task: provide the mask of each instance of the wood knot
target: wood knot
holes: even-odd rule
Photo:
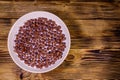
[[[67,59],[70,60],[74,59],[74,56],[70,54],[70,55],[67,56]]]
[[[24,79],[23,78],[23,73],[20,73],[20,80]]]
[[[89,50],[86,52],[97,53],[101,53],[101,50]]]

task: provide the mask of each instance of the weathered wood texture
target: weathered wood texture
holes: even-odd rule
[[[120,64],[120,1],[118,0],[92,0],[89,2],[90,0],[49,0],[51,1],[43,0],[3,0],[5,1],[0,1],[0,80],[78,80],[82,79],[93,80],[101,80],[106,79],[104,80],[113,79],[120,79],[120,68],[119,70]],[[68,56],[64,62],[59,67],[52,71],[47,73],[41,74],[35,74],[27,72],[21,69],[14,63],[9,55],[9,53],[7,47],[7,41],[8,33],[10,29],[16,20],[21,16],[29,12],[35,11],[39,11],[41,10],[48,11],[53,13],[60,17],[66,24],[70,32],[71,38],[71,49]]]

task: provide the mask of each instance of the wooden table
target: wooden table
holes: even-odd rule
[[[94,2],[96,0],[91,0],[92,2],[88,2],[88,0],[52,0],[48,1],[42,0],[41,1],[37,0],[23,1],[16,0],[14,1],[6,0],[4,1],[0,1],[0,80],[78,80],[82,79],[91,80],[116,79],[120,79],[120,5],[119,0],[97,0]],[[36,11],[42,11],[40,10],[48,11],[53,13],[60,17],[66,24],[70,32],[71,36],[71,48],[69,54],[64,62],[57,68],[47,73],[41,74],[35,74],[27,72],[19,68],[12,60],[9,54],[7,47],[7,41],[8,33],[10,29],[16,20],[21,16],[29,12]]]

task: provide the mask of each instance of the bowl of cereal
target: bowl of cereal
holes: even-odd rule
[[[34,73],[44,73],[52,70],[58,67],[64,61],[68,54],[70,49],[71,40],[70,39],[70,34],[67,27],[63,21],[60,18],[53,14],[45,11],[37,11],[29,13],[28,13],[19,18],[14,24],[11,29],[8,36],[8,47],[9,53],[14,62],[21,68],[27,71]]]

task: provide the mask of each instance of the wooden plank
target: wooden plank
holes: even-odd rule
[[[71,17],[79,18],[79,16],[83,15],[82,16],[81,18],[80,16],[80,20],[82,17],[82,19],[86,18],[86,19],[90,17],[85,18],[87,17],[85,16],[88,16],[99,19],[114,18],[120,18],[120,16],[118,14],[120,13],[119,6],[116,6],[112,4],[104,2],[81,2],[79,3],[73,3],[69,4],[66,6],[66,10],[71,14],[68,14],[73,16]]]
[[[69,3],[71,1],[69,0],[36,0],[38,4],[39,3],[54,3],[58,4],[65,3]]]
[[[22,2],[29,1],[36,1],[34,0],[14,0],[13,1],[19,2],[22,1],[20,2],[24,1]]]
[[[110,60],[114,62],[115,61],[116,61],[120,62],[119,56],[120,58],[119,54],[120,50],[118,49],[99,49],[98,48],[99,52],[93,52],[97,50],[96,49],[70,49],[69,54],[66,59],[65,61],[69,63],[70,61],[71,63],[71,61],[75,63],[72,63],[72,67],[78,66],[74,64],[76,63],[80,63],[84,61],[86,62],[87,61],[94,61],[92,62],[96,61],[94,62],[99,61],[97,62],[102,61],[109,61]],[[5,52],[0,52],[0,63],[13,62],[12,59],[11,59],[9,54],[7,50],[5,54],[3,53]],[[73,61],[74,60],[76,61]]]
[[[1,1],[5,1],[3,2],[8,1],[14,1],[12,0],[0,0]]]
[[[52,71],[44,74],[32,74],[23,70],[22,70],[13,63],[5,63],[9,60],[4,61],[6,62],[1,62],[1,58],[2,59],[0,56],[0,64],[2,64],[2,66],[0,68],[0,75],[1,73],[0,79],[8,79],[9,77],[13,79],[20,79],[22,75],[22,79],[32,79],[30,78],[34,79],[36,78],[51,79],[53,80],[57,78],[58,79],[93,79],[94,76],[94,79],[115,79],[117,78],[118,80],[120,73],[118,72],[119,70],[119,66],[118,68],[120,61],[120,57],[119,55],[120,51],[118,50],[102,50],[101,53],[95,54],[97,53],[86,52],[90,50],[84,49],[71,49],[68,56],[64,62],[59,67]],[[3,56],[3,60],[5,60],[7,56]],[[111,77],[108,76],[113,74],[113,73],[116,74]],[[89,73],[91,74],[86,74],[86,72]],[[6,76],[8,77],[3,77]],[[109,62],[110,60],[110,64]],[[109,69],[108,67],[109,65]],[[8,65],[10,66],[7,66]],[[71,75],[68,75],[69,74]],[[103,77],[100,77],[101,76]]]
[[[71,35],[75,36],[75,31],[79,33],[81,33],[79,34],[86,36],[84,35],[89,36],[98,36],[109,35],[107,36],[112,35],[108,32],[111,31],[112,29],[116,29],[118,27],[119,30],[120,21],[116,20],[63,20],[66,24],[68,28],[72,34]],[[4,31],[0,33],[2,34],[6,33],[7,35],[6,31],[7,33],[11,27],[15,22],[17,19],[0,19],[1,31]],[[105,32],[107,32],[110,34],[105,34]],[[77,38],[73,37],[71,38],[75,39]],[[96,33],[96,35],[93,34]]]
[[[113,48],[117,49],[120,48],[119,43],[120,45],[120,41],[119,36],[115,35],[118,34],[119,34],[120,26],[119,28],[120,22],[120,21],[112,20],[75,20],[67,21],[69,20],[64,20],[67,25],[71,35],[71,47],[72,49],[76,49],[77,47],[77,49],[82,48],[82,49],[87,48],[92,49],[90,48],[94,49],[99,48],[97,49],[102,48]],[[5,51],[7,51],[7,41],[8,33],[12,25],[16,20],[17,19],[0,19],[0,43],[1,47],[0,45],[0,50]],[[100,46],[97,46],[98,45]]]
[[[62,4],[50,3],[51,4],[46,3],[42,4],[44,3],[25,2],[13,2],[15,3],[7,2],[1,2],[0,4],[2,8],[0,9],[1,13],[0,14],[0,18],[4,17],[5,18],[18,18],[24,14],[32,11],[36,11],[43,10],[51,12],[59,16],[60,18],[65,19],[120,19],[119,13],[120,14],[119,6],[117,7],[112,5],[112,4],[104,2],[98,2],[100,3],[96,2],[91,3],[87,2],[75,3],[68,4],[70,3],[60,3]],[[5,7],[9,7],[8,9]],[[46,7],[49,6],[51,7]],[[78,6],[75,6],[76,5]]]
[[[90,0],[92,1],[86,0],[69,0],[72,2],[113,2],[117,0]]]
[[[20,2],[24,2],[29,1],[27,2],[32,1],[43,3],[60,3],[65,2],[63,3],[67,2],[70,2],[70,0],[13,0],[17,2],[19,1]]]

